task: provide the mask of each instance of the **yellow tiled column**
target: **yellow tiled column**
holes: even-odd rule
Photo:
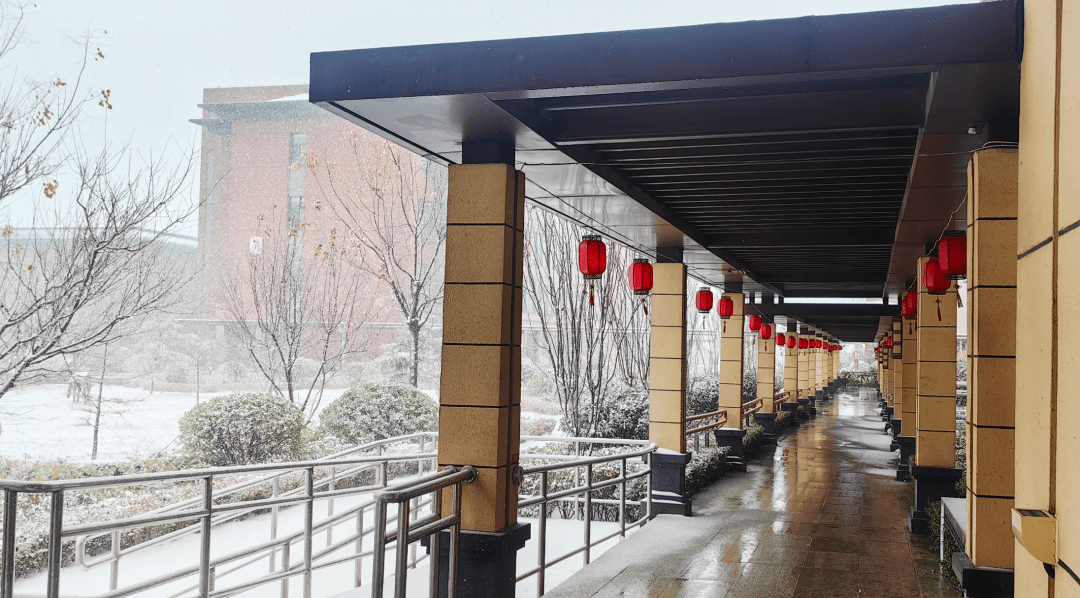
[[[956,322],[957,302],[955,285],[943,295],[932,295],[927,292],[922,275],[924,265],[930,258],[923,257],[918,262],[919,303],[917,316],[919,327],[917,345],[916,412],[915,417],[916,439],[915,463],[922,467],[955,468],[956,414]]]
[[[474,466],[478,473],[477,480],[462,487],[462,529],[495,533],[516,523],[518,490],[512,474],[519,461],[521,292],[525,176],[507,164],[450,165],[447,207],[447,225],[438,460],[440,465]]]
[[[896,435],[898,442],[911,443],[910,450],[913,454],[916,428],[915,420],[917,401],[918,379],[918,366],[917,353],[919,333],[918,318],[906,321],[902,341],[904,345],[901,351],[901,361],[898,365],[901,371],[902,393],[894,408],[894,418],[899,418],[899,433]],[[906,459],[901,458],[901,468],[905,465]]]
[[[776,347],[775,338],[763,339],[758,335],[758,361],[757,384],[757,396],[762,399],[761,412],[771,413],[773,409],[773,398],[775,390]]]
[[[977,151],[968,166],[968,258],[967,319],[968,343],[967,480],[967,528],[966,553],[975,566],[1012,569],[1014,560],[1014,540],[1011,529],[1011,510],[1014,505],[1014,478],[1016,310],[1016,276],[1017,152],[1011,148]]]
[[[744,308],[745,295],[741,293],[726,293],[721,296],[729,298],[733,301],[733,315],[722,325],[721,338],[721,350],[719,376],[719,394],[718,401],[719,409],[727,411],[727,421],[724,428],[742,429],[742,394],[743,374]]]
[[[649,432],[650,440],[662,448],[682,453],[686,452],[685,426],[686,332],[686,266],[680,263],[658,263],[653,266],[654,283],[652,294],[650,351]]]
[[[785,380],[784,389],[788,394],[788,398],[786,402],[796,402],[800,386],[798,371],[799,358],[798,339],[798,333],[790,328],[786,337],[795,339],[795,347],[785,347],[784,360],[784,368]]]
[[[798,378],[799,398],[804,398],[810,395],[812,386],[810,380],[811,380],[809,371],[810,359],[810,352],[809,348],[805,349],[800,348],[798,352]],[[811,336],[805,334],[800,336],[800,343],[803,339],[810,340]]]
[[[902,392],[903,371],[902,364],[902,349],[903,345],[902,324],[901,318],[894,318],[892,331],[893,347],[891,348],[890,361],[895,366],[891,373],[892,385],[890,389],[890,395],[893,402],[894,412],[895,414],[895,405],[897,398]]]
[[[1042,511],[1042,523],[1056,524],[1056,535],[1041,547],[1018,540],[1013,548],[1016,596],[1080,597],[1080,471],[1076,457],[1080,439],[1076,418],[1080,405],[1075,377],[1080,368],[1080,356],[1070,340],[1076,335],[1072,316],[1080,311],[1080,182],[1077,140],[1080,132],[1076,103],[1080,88],[1080,6],[1070,0],[1027,0],[1024,4],[1024,48],[1021,67],[1018,167],[1015,399],[1015,507],[1012,522],[1025,511]]]
[[[814,390],[818,391],[823,389],[824,385],[823,358],[823,350],[821,347],[817,347],[812,350],[812,352],[814,359],[814,373],[815,377]],[[814,338],[820,343],[824,340],[820,334],[816,334]]]

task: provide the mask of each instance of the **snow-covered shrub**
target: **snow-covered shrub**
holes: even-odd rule
[[[791,411],[779,411],[774,421],[774,433],[778,435],[789,426],[791,419]]]
[[[745,429],[745,434],[742,440],[744,458],[751,456],[761,447],[764,441],[765,429],[755,421],[751,420],[749,424]]]
[[[729,451],[729,447],[706,447],[700,450],[694,451],[691,460],[687,465],[685,471],[685,481],[687,494],[692,494],[698,491],[708,484],[718,480],[723,477],[726,471],[726,458]]]
[[[408,386],[390,384],[370,383],[349,390],[325,408],[320,415],[320,431],[341,439],[349,444],[359,444],[412,433],[438,430],[438,405],[428,396]]]
[[[745,403],[755,400],[757,398],[757,376],[756,371],[750,371],[745,373],[744,371],[742,389],[742,402]]]
[[[649,432],[649,401],[648,392],[639,388],[632,388],[622,387],[610,395],[608,401],[608,408],[600,419],[598,436],[602,438],[634,439],[647,440]]]
[[[719,379],[716,375],[697,377],[690,381],[686,395],[687,408],[687,415],[695,415],[712,412],[718,410]]]
[[[531,474],[524,477],[519,488],[519,496],[534,496],[540,494],[540,475],[548,475],[548,495],[561,491],[585,485],[583,468],[575,475],[574,468],[557,470],[543,474]],[[626,521],[633,521],[643,516],[639,503],[646,498],[646,475],[626,482]],[[547,510],[549,515],[557,514],[564,519],[573,519],[582,514],[584,493],[548,503]],[[621,463],[616,461],[592,465],[592,480],[594,484],[619,477]],[[634,451],[641,446],[605,446],[601,448],[593,445],[582,447],[583,456],[605,456]],[[618,506],[613,504],[593,503],[591,521],[618,521]],[[570,443],[550,443],[529,451],[533,454],[574,455],[574,445]],[[593,499],[618,499],[619,484],[593,491]],[[521,464],[526,467],[554,463],[565,463],[565,461],[529,458]],[[519,509],[519,517],[538,517],[539,505]],[[631,475],[642,465],[628,459],[628,468]]]
[[[283,398],[260,393],[234,393],[212,399],[186,412],[179,422],[179,439],[185,453],[208,464],[217,466],[285,461],[296,458],[302,449],[303,415],[299,409]]]

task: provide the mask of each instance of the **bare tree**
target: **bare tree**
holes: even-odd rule
[[[191,272],[182,267],[167,245],[171,231],[193,211],[183,194],[192,170],[192,160],[170,167],[161,160],[135,173],[125,167],[125,155],[103,151],[93,160],[80,160],[68,210],[55,212],[45,225],[17,229],[7,226],[0,234],[6,261],[0,268],[0,398],[20,381],[27,381],[66,369],[59,359],[114,341],[133,333],[144,316],[169,309],[178,303],[180,289],[191,279]]]
[[[345,165],[329,161],[310,151],[306,157],[307,166],[334,215],[346,224],[345,236],[360,250],[359,262],[366,271],[387,285],[410,334],[411,344],[411,363],[410,382],[414,387],[418,385],[421,333],[442,300],[443,254],[446,236],[445,215],[447,184],[447,170],[389,142],[367,143],[361,133],[353,132],[346,138]],[[358,185],[346,184],[345,168],[362,179]]]
[[[360,293],[364,287],[345,261],[346,250],[340,247],[335,233],[324,243],[317,245],[313,254],[305,256],[295,228],[274,236],[271,229],[262,252],[249,254],[247,261],[225,273],[222,288],[224,309],[232,323],[229,330],[247,353],[273,393],[286,398],[304,413],[307,421],[313,417],[321,402],[325,386],[340,371],[345,359],[360,352],[362,346],[360,328],[367,319],[369,300]]]
[[[88,152],[73,133],[85,106],[95,102],[104,110],[112,108],[109,90],[86,94],[79,88],[88,63],[105,58],[86,43],[77,76],[68,82],[57,78],[43,83],[14,75],[0,99],[0,208],[16,198],[33,213],[18,229],[9,224],[1,229],[0,248],[7,260],[0,267],[0,398],[20,382],[32,381],[66,369],[66,358],[131,334],[143,316],[171,308],[190,274],[176,264],[176,256],[168,251],[167,240],[175,228],[197,208],[185,195],[195,162],[190,156],[172,165],[162,158],[135,165],[125,148],[104,147]],[[23,4],[0,4],[0,62],[4,61],[24,38]],[[43,209],[41,201],[55,201],[55,207]]]
[[[574,436],[594,436],[603,424],[609,387],[618,374],[618,365],[624,344],[616,332],[615,314],[627,297],[618,287],[627,285],[625,280],[628,252],[616,246],[609,246],[608,270],[595,285],[595,305],[590,305],[587,286],[578,269],[576,255],[582,231],[579,227],[545,210],[530,209],[527,213],[524,278],[525,293],[531,308],[530,315],[538,320],[542,352],[551,368],[557,402],[563,412],[567,432]],[[634,301],[631,309],[641,310],[640,302]]]

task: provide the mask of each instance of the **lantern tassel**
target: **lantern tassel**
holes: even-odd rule
[[[726,320],[722,320],[722,333],[726,332]]]
[[[644,312],[644,313],[647,317],[649,314],[647,305],[646,301],[644,297],[642,297],[642,304]]]
[[[936,301],[937,305],[937,313],[939,321],[939,322],[942,321],[941,311],[940,306],[940,299],[939,297]]]
[[[595,305],[593,288],[593,283],[590,282],[589,287],[589,302],[590,306],[594,306]]]
[[[957,295],[957,304],[958,308],[963,308],[963,305],[961,296],[958,292]]]

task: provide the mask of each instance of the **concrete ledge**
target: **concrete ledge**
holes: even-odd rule
[[[954,573],[959,581],[965,595],[970,598],[1010,598],[1014,596],[1014,571],[1010,569],[1002,569],[974,566],[965,552],[957,552],[952,554],[952,565]]]

